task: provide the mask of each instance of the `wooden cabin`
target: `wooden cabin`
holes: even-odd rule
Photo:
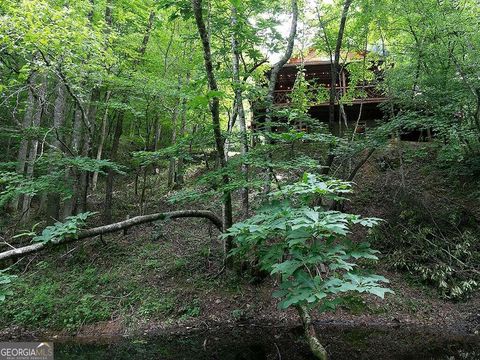
[[[331,61],[313,56],[309,56],[302,60],[293,57],[283,68],[279,74],[274,95],[274,105],[277,107],[287,107],[291,105],[291,95],[299,69],[303,66],[305,79],[311,83],[321,87],[328,92],[331,85]],[[350,102],[344,104],[344,108],[348,123],[357,123],[360,116],[360,122],[363,126],[383,117],[383,113],[378,106],[386,100],[385,96],[378,90],[378,82],[381,81],[381,72],[378,67],[372,64],[369,70],[375,74],[376,80],[372,82],[364,83],[357,86],[363,96]],[[313,103],[308,112],[311,117],[322,122],[328,122],[329,118],[329,107],[328,98],[323,102]],[[338,77],[336,83],[337,98],[340,98],[349,90],[350,82],[348,70],[343,66],[338,72]],[[253,128],[264,122],[265,116],[261,108],[257,107],[254,111]],[[340,112],[338,102],[335,105],[335,122],[338,123]],[[349,56],[349,61],[362,61],[361,55],[356,54]],[[341,123],[345,122],[342,118]]]

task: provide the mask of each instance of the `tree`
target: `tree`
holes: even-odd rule
[[[266,98],[267,109],[266,110],[266,117],[267,131],[271,131],[272,113],[273,101],[274,93],[279,73],[283,66],[287,63],[291,56],[292,56],[295,38],[297,32],[298,12],[298,4],[296,0],[292,0],[291,3],[292,12],[292,16],[290,30],[285,51],[283,55],[277,63],[273,67],[270,73],[270,77],[268,87],[268,92]]]
[[[377,260],[376,251],[372,250],[368,243],[354,243],[348,239],[349,229],[352,225],[357,224],[370,228],[378,223],[380,219],[370,218],[362,218],[357,215],[347,214],[309,205],[319,198],[323,200],[337,201],[345,199],[344,195],[351,191],[351,184],[336,180],[323,181],[313,174],[306,173],[300,181],[271,194],[272,199],[252,217],[234,225],[223,236],[234,236],[237,247],[231,251],[231,255],[248,261],[259,260],[262,269],[280,277],[280,289],[273,294],[280,299],[279,308],[296,307],[303,324],[305,335],[313,354],[319,359],[326,359],[328,354],[318,339],[309,313],[315,308],[325,311],[336,307],[342,294],[351,292],[370,293],[383,298],[384,294],[392,291],[381,286],[381,282],[388,282],[384,277],[367,273],[353,262],[362,259]]]
[[[211,51],[209,36],[203,18],[202,0],[192,0],[192,5],[196,23],[201,40],[204,54],[205,69],[207,76],[209,89],[211,94],[210,107],[217,154],[221,168],[225,168],[226,164],[224,145],[224,140],[222,136],[221,129],[219,109],[219,90],[213,69],[213,65]],[[225,229],[229,229],[233,222],[232,217],[232,201],[230,192],[227,188],[224,192],[223,222]],[[226,172],[222,177],[223,184],[226,188],[229,183],[229,177]],[[232,248],[231,239],[227,238],[225,248],[227,252]]]
[[[233,30],[231,42],[232,50],[232,66],[234,93],[235,95],[233,103],[233,111],[232,118],[238,117],[238,119],[240,130],[240,140],[241,156],[245,157],[248,152],[248,139],[245,114],[243,102],[243,94],[242,87],[243,85],[240,78],[240,53],[238,37],[239,37],[238,10],[236,5],[232,3],[231,14],[231,22]],[[248,187],[244,187],[241,192],[243,211],[246,216],[248,216],[249,210],[249,194]],[[242,164],[242,172],[246,182],[248,182],[248,164]],[[235,123],[233,119],[231,123]]]

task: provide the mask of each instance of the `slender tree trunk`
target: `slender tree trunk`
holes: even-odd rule
[[[345,0],[342,12],[339,30],[337,37],[336,45],[334,55],[333,63],[331,63],[331,81],[330,85],[329,108],[329,125],[331,131],[334,125],[335,117],[335,105],[337,98],[337,88],[338,74],[340,59],[340,53],[343,41],[344,33],[349,9],[353,1],[354,0]]]
[[[185,135],[186,126],[187,106],[187,100],[186,96],[183,96],[181,106],[181,119],[180,130],[179,135],[182,140]],[[183,186],[184,182],[184,159],[181,153],[178,158],[177,167],[177,177],[176,182],[179,187]],[[186,75],[186,86],[188,86],[190,82],[190,75],[189,71]],[[183,154],[183,148],[181,152]]]
[[[43,113],[45,108],[46,102],[47,80],[45,73],[41,78],[41,82],[38,87],[37,96],[37,101],[35,113],[32,122],[32,126],[38,128],[40,125]],[[26,178],[32,178],[34,171],[34,167],[37,156],[39,143],[38,138],[31,139],[29,154],[26,169]],[[26,194],[23,199],[22,209],[23,219],[25,221],[29,220],[30,214],[30,207],[32,199],[32,196]]]
[[[158,116],[155,117],[154,131],[155,135],[154,134],[154,139],[153,150],[156,151],[158,150],[161,133],[161,124],[160,124]]]
[[[234,104],[234,111],[238,116],[241,142],[240,143],[241,154],[244,160],[248,152],[248,139],[246,125],[245,113],[243,105],[243,99],[242,84],[240,78],[240,55],[239,46],[235,31],[238,26],[237,8],[232,5],[231,24],[234,31],[232,35],[232,62],[234,86],[235,95]],[[244,216],[248,218],[249,210],[249,190],[247,185],[241,189],[242,208]],[[241,170],[243,179],[248,183],[248,165],[242,162]]]
[[[265,122],[265,129],[267,133],[271,133],[272,129],[274,99],[274,95],[279,73],[283,67],[289,60],[293,52],[295,38],[297,30],[298,16],[298,4],[296,0],[292,0],[291,3],[292,13],[292,17],[289,36],[288,35],[287,47],[282,57],[273,67],[270,74],[268,91],[266,99]],[[268,174],[270,182],[264,190],[267,194],[270,190],[270,183],[277,180],[273,171],[272,167],[268,167]],[[272,144],[272,138],[267,134],[267,143]],[[272,155],[270,151],[267,155],[270,162],[272,161]]]
[[[63,152],[59,130],[61,130],[65,123],[65,119],[66,107],[67,103],[66,90],[64,85],[62,81],[58,81],[55,89],[56,99],[55,97],[53,120],[53,124],[55,131],[56,136],[53,142],[53,146],[57,149],[58,152],[63,153]]]
[[[135,67],[139,64],[146,51],[149,41],[154,22],[155,16],[155,12],[151,10],[149,17],[147,25],[145,32],[140,48],[138,49],[138,53],[139,57],[137,59],[134,63]]]
[[[113,190],[114,173],[113,170],[109,169],[108,172],[106,182],[106,191],[104,217],[104,221],[108,223],[112,221]],[[123,131],[123,127],[124,111],[120,110],[117,118],[110,156],[110,160],[114,162],[117,160],[118,152],[119,145],[121,136]]]
[[[97,86],[91,90],[90,103],[88,108],[87,121],[87,128],[84,135],[81,155],[84,157],[90,157],[92,148],[92,143],[93,139],[92,136],[95,128],[97,109],[97,103],[100,98],[100,90]],[[81,171],[79,175],[79,179],[78,206],[77,212],[87,212],[87,201],[89,185],[90,173],[86,171]]]
[[[33,73],[28,80],[27,84],[28,90],[28,96],[26,104],[25,112],[21,128],[22,131],[24,131],[31,126],[32,121],[35,102],[34,90],[36,75],[37,74]],[[16,169],[17,173],[23,176],[25,173],[25,167],[27,160],[28,148],[29,142],[27,137],[23,134],[20,144],[17,158],[17,162]],[[24,197],[17,197],[13,199],[11,205],[13,210],[16,211],[18,210],[19,202]]]
[[[79,174],[76,168],[70,168],[66,170],[66,182],[70,182],[72,185],[72,193],[70,197],[66,199],[63,205],[63,213],[62,218],[65,218],[74,214],[76,209],[78,192],[79,188]],[[81,110],[79,109],[78,104],[74,112],[73,121],[73,125],[72,138],[70,147],[73,154],[78,155],[80,154],[83,128],[83,123],[82,119],[83,115]]]
[[[266,101],[266,125],[265,127],[267,131],[271,131],[272,114],[272,110],[274,102],[274,94],[278,78],[279,73],[283,67],[288,61],[293,53],[293,49],[296,35],[297,31],[298,15],[298,5],[297,0],[291,0],[291,4],[292,18],[290,27],[290,31],[287,42],[287,47],[282,57],[273,67],[270,74],[269,84],[267,96]]]
[[[142,187],[139,204],[140,209],[140,213],[142,216],[145,212],[146,205],[145,204],[146,195],[147,183],[147,179],[148,165],[146,165],[143,169],[142,183]]]
[[[320,360],[327,360],[327,352],[318,339],[317,335],[308,310],[305,306],[299,305],[301,306],[297,306],[297,310],[302,321],[305,336],[312,352],[315,357]]]
[[[475,90],[476,98],[476,109],[474,117],[474,121],[478,132],[479,139],[480,141],[480,88],[479,88]]]
[[[96,160],[101,160],[107,132],[108,114],[108,104],[110,99],[111,93],[110,89],[106,94],[105,101],[105,109],[104,114],[102,118],[101,129],[101,133],[99,141],[98,150],[97,148]],[[97,185],[98,177],[99,173],[95,171],[92,177],[92,184],[91,182],[92,191],[95,191]]]
[[[185,173],[184,164],[184,159],[182,155],[183,154],[180,154],[177,162],[176,183],[178,187],[180,187],[184,185],[184,171]],[[181,117],[180,132],[179,134],[181,139],[185,136],[186,120],[186,99],[183,99],[182,104]],[[183,148],[182,151],[183,153]]]
[[[364,102],[363,97],[362,97],[359,109],[359,113],[356,122],[352,135],[351,140],[351,142],[353,142],[355,138],[355,136],[358,130],[363,111]],[[366,73],[367,67],[366,69],[367,61],[366,56],[363,57],[362,78],[362,90],[365,91],[366,81]],[[368,43],[368,27],[366,28],[365,37],[364,52],[367,53]],[[345,88],[346,86],[346,81],[345,83]]]
[[[173,188],[175,184],[176,177],[175,172],[176,174],[176,161],[175,157],[171,157],[169,165],[168,178],[168,185],[167,183],[168,188]],[[176,105],[173,112],[172,121],[172,145],[173,147],[176,143],[177,135],[177,121],[179,113],[179,109]],[[180,83],[179,86],[180,88]]]
[[[233,129],[236,122],[236,119],[238,115],[238,109],[236,101],[237,101],[235,96],[233,101],[231,115],[229,110],[228,115],[227,134],[230,135],[233,133]],[[227,138],[225,138],[225,142],[224,146],[225,152],[226,161],[228,161],[229,155],[228,157],[230,146],[230,140],[227,136]]]
[[[335,111],[335,103],[337,99],[336,83],[338,76],[338,71],[340,60],[340,54],[348,12],[349,9],[353,0],[345,0],[342,12],[341,20],[334,53],[327,36],[325,26],[324,26],[319,13],[318,12],[319,21],[325,35],[324,36],[327,47],[329,50],[331,69],[330,89],[329,96],[329,130],[332,135],[334,133]],[[319,171],[324,175],[328,175],[333,164],[335,156],[333,151],[334,145],[330,144],[324,167]]]
[[[218,91],[218,87],[213,69],[213,65],[211,52],[210,41],[203,17],[202,10],[202,0],[192,0],[192,6],[199,34],[202,44],[204,55],[205,70],[206,70],[209,88],[212,91]],[[226,165],[224,146],[224,140],[222,136],[221,130],[219,108],[219,100],[218,96],[214,96],[210,102],[210,108],[218,159],[221,167],[224,168]],[[225,230],[231,227],[233,223],[232,216],[232,205],[231,192],[225,188],[223,199],[223,226]],[[228,252],[232,249],[232,239],[228,238],[225,242],[225,251]],[[223,184],[226,188],[230,182],[228,174],[223,174]]]
[[[66,96],[66,92],[65,87],[62,81],[58,81],[55,90],[56,97],[54,105],[53,124],[54,129],[55,133],[55,138],[53,142],[53,145],[59,153],[63,153],[60,138],[61,135],[59,131],[64,125],[65,121]],[[47,200],[47,213],[49,218],[58,220],[60,215],[59,211],[60,209],[60,195],[57,193],[49,193]]]
[[[103,113],[100,138],[98,145],[96,159],[101,161],[103,152],[103,148],[105,144],[105,140],[107,135],[108,113],[108,103],[110,99],[112,92],[108,89],[105,96],[105,112]],[[105,11],[104,16],[106,26],[105,29],[105,34],[107,37],[110,33],[112,24],[112,0],[107,0],[105,7]],[[98,177],[98,171],[95,171],[92,176],[92,180],[91,185],[92,191],[95,191],[97,187]],[[106,43],[105,48],[109,45]],[[93,21],[91,17],[90,22]],[[93,9],[92,14],[93,16]]]
[[[150,115],[150,104],[152,100],[149,98],[146,103],[144,114],[145,118],[145,127],[146,137],[144,141],[144,151],[148,151],[151,150],[150,145],[151,141],[151,137],[153,124],[150,120],[151,116]]]
[[[162,128],[159,119],[158,115],[157,113],[155,117],[154,130],[154,138],[153,151],[157,151],[159,147],[160,143],[161,132]],[[154,169],[154,173],[157,174],[159,173],[159,170],[157,166],[155,166]]]

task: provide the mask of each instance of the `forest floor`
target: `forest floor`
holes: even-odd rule
[[[119,233],[104,237],[104,243],[98,238],[65,245],[22,261],[15,266],[23,274],[17,279],[13,289],[15,294],[3,304],[0,313],[0,339],[44,336],[63,337],[74,336],[94,341],[117,336],[141,336],[161,333],[170,334],[187,333],[199,328],[209,328],[218,325],[235,327],[247,324],[294,327],[300,324],[295,310],[277,310],[277,301],[270,296],[275,287],[275,278],[257,282],[249,276],[229,272],[218,274],[222,268],[222,246],[216,229],[201,219],[179,219],[169,222],[144,225],[129,230],[126,235]],[[390,280],[389,286],[396,294],[387,294],[384,300],[369,296],[351,296],[334,312],[314,316],[318,323],[350,326],[417,327],[459,334],[478,334],[480,330],[480,297],[478,292],[464,301],[453,301],[442,299],[434,288],[403,273],[393,271],[382,258],[375,270]],[[379,156],[369,162],[357,177],[356,186],[360,190],[346,209],[364,215],[382,217],[388,213],[385,196],[396,196],[399,181],[421,183],[426,192],[434,192],[440,201],[444,192],[441,184],[424,176],[418,168],[378,170]],[[124,191],[115,193],[117,218],[138,214],[138,200],[133,194],[131,181],[123,186]],[[152,180],[148,194],[159,194],[147,209],[147,213],[174,209],[163,194],[167,191],[162,181]],[[210,202],[209,207],[219,212],[218,202]],[[200,209],[207,203],[189,206]],[[91,197],[92,209],[98,199]],[[471,198],[463,198],[468,205]]]

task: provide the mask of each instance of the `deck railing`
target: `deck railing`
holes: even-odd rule
[[[352,103],[379,103],[385,101],[386,97],[375,85],[367,85],[363,86],[357,86],[356,88],[359,92],[364,94],[364,96],[354,99]],[[292,90],[276,90],[274,94],[274,104],[285,106],[291,103],[291,96]],[[337,99],[345,95],[349,89],[348,87],[336,87],[337,95]],[[313,104],[313,106],[323,106],[328,105],[328,101],[317,103]]]

